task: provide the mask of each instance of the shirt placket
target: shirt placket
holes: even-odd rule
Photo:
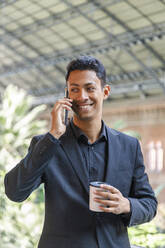
[[[89,162],[89,177],[90,181],[97,181],[98,177],[98,171],[95,165],[94,164],[94,146],[92,145],[88,145]]]

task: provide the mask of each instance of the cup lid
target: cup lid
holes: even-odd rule
[[[100,187],[101,184],[108,184],[106,182],[94,181],[95,182],[90,182],[90,185],[94,187]]]

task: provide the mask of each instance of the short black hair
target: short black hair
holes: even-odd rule
[[[104,67],[102,63],[97,59],[91,56],[85,55],[72,60],[68,65],[67,68],[67,72],[65,77],[67,81],[71,72],[77,70],[90,70],[95,71],[97,76],[100,80],[101,82],[101,86],[104,87],[106,83],[106,72]]]

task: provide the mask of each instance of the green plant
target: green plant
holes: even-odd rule
[[[156,226],[155,221],[156,220],[154,220],[149,223],[144,224],[137,226],[129,228],[128,231],[131,244],[142,246],[146,248],[164,248],[165,242],[165,233],[160,233]]]
[[[42,186],[36,191],[23,203],[16,203],[12,202],[5,196],[4,189],[4,177],[6,173],[20,161],[27,151],[31,137],[35,135],[46,131],[46,123],[47,122],[35,119],[39,114],[46,109],[46,105],[41,105],[32,109],[32,97],[26,95],[25,91],[10,84],[5,90],[0,107],[0,179],[0,248],[13,248],[17,247],[22,248],[34,248],[38,240],[43,218],[43,190]]]

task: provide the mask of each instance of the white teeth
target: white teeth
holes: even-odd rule
[[[90,104],[81,105],[77,105],[77,106],[79,109],[80,110],[84,111],[82,110],[87,111],[91,108],[91,107],[93,104],[94,103],[90,103]]]
[[[87,109],[91,106],[89,105],[83,105],[78,107],[81,109]]]

